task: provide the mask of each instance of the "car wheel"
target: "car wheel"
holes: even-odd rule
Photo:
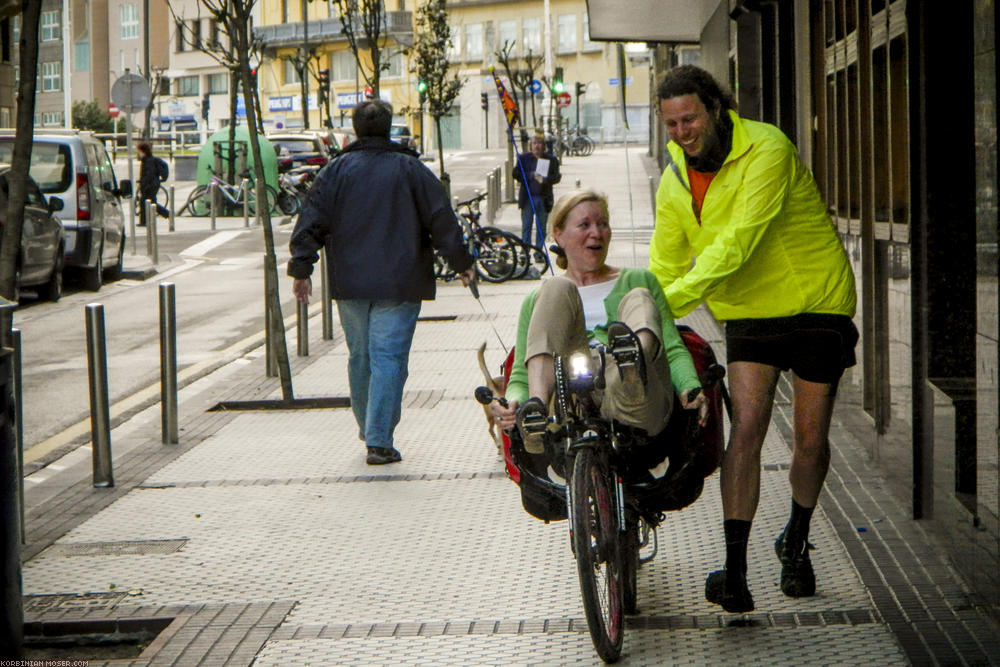
[[[61,243],[57,250],[57,256],[50,279],[40,290],[40,297],[49,301],[56,302],[61,298],[63,289],[63,274],[65,258],[64,249]]]
[[[105,272],[105,277],[114,280],[121,278],[124,270],[125,238],[124,234],[123,234],[120,241],[116,264],[109,270]]]
[[[86,290],[96,292],[101,288],[103,281],[103,239],[102,239],[95,267],[83,267],[83,285]]]

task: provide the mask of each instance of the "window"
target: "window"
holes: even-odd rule
[[[454,26],[451,26],[447,55],[448,59],[453,61],[461,58],[461,46],[460,33],[458,28]]]
[[[42,126],[61,126],[64,124],[63,119],[63,112],[46,112],[42,114]]]
[[[59,10],[43,11],[41,15],[40,32],[40,39],[42,42],[51,41],[56,41],[60,39],[61,25],[61,13]]]
[[[21,16],[17,15],[13,17],[11,25],[12,37],[12,41],[15,43],[19,42],[21,21]]]
[[[201,21],[197,19],[190,21],[190,29],[189,36],[194,48],[197,49],[201,49],[203,45],[202,42]]]
[[[563,14],[558,16],[557,20],[558,24],[557,49],[558,53],[574,53],[577,49],[577,23],[575,14]]]
[[[602,48],[600,43],[594,42],[590,40],[589,19],[589,14],[585,12],[583,15],[583,36],[582,51],[594,51],[599,50]]]
[[[211,19],[209,25],[209,32],[208,43],[210,47],[218,48],[222,46],[220,39],[221,34],[220,32],[218,20]]]
[[[90,45],[89,40],[80,40],[74,46],[74,70],[78,72],[90,71]]]
[[[121,40],[139,39],[139,14],[137,4],[123,3],[119,8],[119,35]]]
[[[351,51],[347,50],[344,50],[331,53],[331,81],[354,81],[356,77],[356,61]]]
[[[296,68],[294,59],[289,58],[284,60],[284,77],[283,79],[285,84],[299,84],[301,81],[299,74]]]
[[[404,75],[404,67],[403,54],[397,52],[388,57],[388,62],[389,68],[384,72],[383,76],[388,77],[400,77]]]
[[[198,76],[183,76],[177,78],[177,96],[197,96],[199,93],[199,85]]]
[[[40,90],[43,92],[54,92],[62,90],[62,61],[42,62],[40,69],[41,83]]]
[[[208,75],[208,93],[213,94],[223,94],[228,93],[228,73],[217,73]]]
[[[465,52],[466,60],[471,61],[477,61],[482,60],[483,52],[483,27],[481,23],[465,25]]]
[[[508,43],[514,45],[510,52],[510,56],[515,56],[518,51],[518,23],[515,18],[514,20],[507,20],[499,21],[498,26],[499,35],[498,48],[503,49]]]
[[[527,18],[523,20],[522,28],[523,34],[523,47],[522,56],[526,56],[529,50],[535,56],[542,55],[540,34],[541,22],[541,18]]]
[[[175,48],[176,52],[183,52],[187,50],[186,33],[185,26],[182,21],[177,21],[175,24],[176,44]]]

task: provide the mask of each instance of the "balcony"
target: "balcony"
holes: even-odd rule
[[[278,48],[287,47],[301,47],[308,37],[309,45],[330,42],[347,41],[339,18],[326,18],[308,21],[308,36],[302,22],[254,27],[254,37],[260,39],[265,55],[273,55]],[[412,11],[395,11],[385,13],[385,35],[397,42],[408,45],[412,43]],[[361,41],[362,30],[359,25],[356,33]]]

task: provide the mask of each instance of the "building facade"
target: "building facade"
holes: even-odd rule
[[[1000,549],[998,451],[998,227],[996,6],[992,0],[952,3],[874,0],[775,1],[728,0],[710,3],[669,0],[652,10],[666,16],[700,16],[698,23],[685,34],[662,32],[656,39],[656,73],[677,64],[680,45],[698,43],[704,66],[734,90],[741,115],[774,123],[786,132],[812,167],[858,278],[859,365],[845,376],[840,392],[840,417],[867,448],[872,466],[919,523],[939,538],[939,544],[982,601],[996,613],[1000,608]],[[662,128],[654,128],[653,147],[661,163],[667,138]],[[616,24],[611,32],[638,34],[652,22]],[[590,0],[591,8],[615,3]]]

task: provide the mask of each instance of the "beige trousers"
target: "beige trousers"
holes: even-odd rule
[[[673,407],[674,393],[661,337],[662,321],[650,292],[645,288],[634,288],[623,297],[617,309],[617,319],[627,325],[635,332],[646,329],[653,334],[657,342],[653,353],[645,352],[648,381],[643,391],[631,393],[624,390],[621,379],[613,358],[608,354],[604,374],[606,385],[602,393],[596,391],[595,398],[599,401],[602,417],[615,420],[626,425],[643,429],[651,436],[659,433],[667,424]],[[562,275],[543,281],[539,290],[527,332],[526,362],[536,355],[567,356],[578,352],[589,354],[594,361],[593,368],[599,368],[599,354],[590,348],[586,332],[582,302],[576,284]]]

